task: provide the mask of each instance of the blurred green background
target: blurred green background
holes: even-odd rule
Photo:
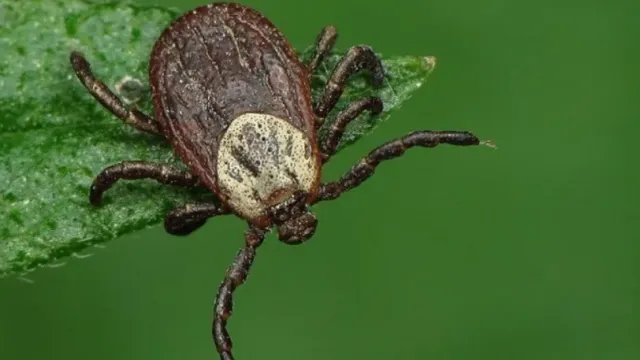
[[[297,49],[308,46],[324,24],[334,23],[340,31],[339,48],[365,42],[384,54],[435,55],[439,64],[425,87],[376,131],[336,157],[325,170],[324,179],[336,179],[371,148],[418,128],[468,130],[496,142],[500,149],[444,147],[412,150],[400,159],[383,164],[371,180],[339,200],[315,207],[320,221],[316,238],[302,246],[288,247],[269,237],[260,252],[248,282],[238,290],[230,327],[237,359],[545,359],[640,359],[640,229],[638,225],[638,153],[640,76],[638,67],[639,1],[570,1],[446,0],[377,2],[328,0],[303,4],[295,0],[245,1],[265,14],[284,32]],[[0,281],[0,358],[10,360],[63,359],[216,359],[210,333],[212,299],[226,267],[241,244],[245,224],[237,218],[218,218],[189,238],[170,237],[160,226],[113,241],[86,260],[71,259],[62,268],[41,270],[29,275],[33,285],[12,278]],[[146,0],[139,3],[177,6],[186,10],[204,1]]]

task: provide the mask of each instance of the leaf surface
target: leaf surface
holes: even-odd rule
[[[88,189],[94,177],[105,167],[124,160],[144,160],[184,166],[163,139],[136,131],[113,116],[88,94],[71,69],[68,56],[72,50],[80,50],[91,63],[94,73],[113,89],[120,89],[120,95],[126,98],[139,95],[136,105],[151,115],[152,110],[147,83],[148,56],[155,40],[168,24],[180,14],[176,10],[114,3],[98,4],[75,0],[36,0],[28,1],[0,0],[0,277],[15,274],[23,274],[119,236],[161,223],[166,212],[180,204],[213,196],[205,192],[164,186],[149,180],[118,183],[106,193],[102,207],[94,208],[88,202]],[[349,126],[340,148],[347,146],[369,132],[421,86],[435,65],[433,58],[401,56],[382,58],[389,75],[380,89],[371,89],[364,75],[355,76],[325,125],[330,125],[333,115],[353,100],[368,95],[379,95],[385,103],[385,111],[377,117],[362,116]],[[340,55],[334,52],[326,60],[313,80],[312,93],[317,97]],[[138,80],[141,87],[116,85],[127,77]],[[303,58],[309,55],[308,49],[301,54]]]

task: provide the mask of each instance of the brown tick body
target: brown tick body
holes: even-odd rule
[[[472,133],[461,131],[419,131],[380,146],[365,157],[337,182],[321,183],[321,167],[334,153],[347,124],[365,111],[378,115],[383,109],[382,101],[375,96],[356,100],[336,116],[325,139],[319,144],[316,133],[339,99],[350,75],[368,69],[373,86],[381,86],[385,74],[380,60],[368,46],[361,45],[350,48],[334,68],[321,97],[314,103],[311,97],[310,77],[334,44],[338,34],[333,26],[326,26],[317,38],[315,55],[305,64],[301,63],[290,44],[269,20],[253,9],[234,3],[214,3],[191,11],[178,18],[159,37],[151,52],[149,74],[154,107],[154,118],[134,108],[129,108],[102,82],[92,74],[89,63],[79,52],[71,53],[71,62],[78,77],[96,99],[124,122],[143,131],[163,136],[190,168],[189,172],[177,171],[168,165],[137,161],[126,161],[106,168],[94,179],[89,196],[92,204],[99,205],[104,192],[121,179],[154,179],[161,183],[187,187],[206,186],[220,199],[220,203],[196,203],[180,206],[165,216],[165,228],[171,234],[186,235],[201,227],[210,217],[232,213],[248,221],[249,228],[245,235],[245,245],[236,256],[218,290],[214,311],[213,336],[221,359],[232,359],[230,338],[225,328],[232,309],[232,292],[245,281],[259,245],[270,228],[277,226],[280,240],[289,244],[300,244],[315,233],[317,220],[308,207],[319,201],[334,199],[368,179],[381,161],[397,157],[412,146],[433,147],[441,143],[456,145],[477,145],[481,143]]]

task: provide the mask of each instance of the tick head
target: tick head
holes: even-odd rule
[[[306,211],[301,215],[295,218],[291,218],[278,226],[278,233],[280,241],[290,244],[299,244],[310,238],[315,232],[317,224],[317,219],[315,215],[308,211]]]
[[[307,194],[303,191],[295,191],[289,198],[282,202],[269,208],[268,214],[274,225],[278,227],[279,239],[288,244],[298,244],[310,238],[315,232],[317,224],[317,220],[314,214],[309,211],[307,201]]]

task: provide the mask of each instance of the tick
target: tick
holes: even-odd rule
[[[153,117],[125,104],[100,80],[93,75],[88,61],[79,52],[72,52],[70,59],[75,72],[88,91],[105,107],[124,122],[142,131],[164,137],[191,170],[184,173],[168,165],[141,161],[125,161],[106,168],[95,178],[89,192],[90,203],[98,207],[105,192],[119,180],[152,179],[164,184],[187,187],[204,186],[215,194],[219,202],[201,202],[182,205],[167,214],[164,223],[166,231],[175,235],[187,235],[202,226],[210,217],[232,214],[246,220],[245,246],[236,254],[216,295],[212,333],[220,359],[233,359],[231,340],[225,326],[232,311],[232,292],[246,280],[257,249],[270,229],[277,228],[279,240],[287,244],[301,244],[315,233],[317,220],[309,207],[317,202],[335,199],[367,180],[382,161],[399,157],[411,146],[434,147],[440,144],[467,146],[484,144],[477,137],[467,131],[417,131],[376,148],[358,162],[338,181],[321,183],[321,168],[334,154],[347,125],[362,113],[379,114],[383,109],[383,102],[376,96],[357,99],[336,115],[324,139],[320,142],[316,133],[338,101],[351,75],[366,69],[373,87],[381,86],[385,76],[381,61],[370,47],[362,45],[351,47],[334,67],[319,99],[311,98],[310,78],[334,45],[338,34],[333,26],[326,26],[317,37],[314,56],[304,64],[297,56],[289,42],[269,20],[253,9],[234,3],[216,3],[199,7],[179,17],[160,35],[151,52],[149,74],[154,110]]]

